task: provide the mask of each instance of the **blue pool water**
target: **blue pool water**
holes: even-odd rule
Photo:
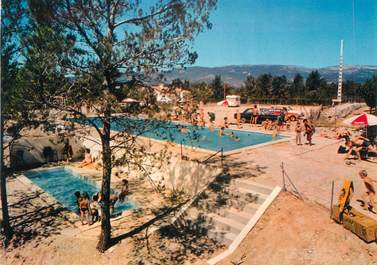
[[[25,175],[38,186],[45,191],[51,195],[57,200],[64,206],[73,212],[77,212],[77,208],[76,201],[74,193],[77,191],[83,192],[87,192],[91,198],[92,195],[100,190],[98,186],[93,182],[84,178],[78,174],[69,169],[62,167],[57,168],[49,169],[38,171],[28,171]],[[117,202],[115,205],[114,213],[117,214],[129,209],[135,208],[135,204],[129,201],[123,202]]]
[[[225,129],[225,136],[219,136],[219,130],[217,127],[212,133],[208,127],[202,127],[190,125],[181,125],[173,122],[144,119],[133,119],[125,117],[114,117],[111,122],[111,129],[115,131],[125,131],[130,134],[143,136],[158,140],[170,141],[175,143],[215,151],[219,151],[222,147],[224,152],[230,151],[246,147],[287,138],[283,136],[278,136],[274,138],[269,134],[253,132],[249,132],[229,129]],[[102,120],[99,118],[90,118],[90,122],[92,122],[99,126],[102,126]],[[74,121],[83,124],[89,124],[88,120],[75,119]],[[229,136],[232,132],[239,139],[237,140]],[[182,133],[181,130],[183,127],[188,129],[186,133]]]

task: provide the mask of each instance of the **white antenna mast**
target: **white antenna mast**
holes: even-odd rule
[[[343,40],[341,40],[340,51],[339,68],[338,85],[337,99],[333,99],[333,103],[341,103],[342,99],[342,91],[343,73]]]

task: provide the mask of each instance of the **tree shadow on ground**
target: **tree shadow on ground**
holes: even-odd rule
[[[148,221],[125,233],[117,236],[112,239],[112,245],[114,245],[118,243],[122,240],[126,239],[140,233],[141,232],[149,228],[153,225],[157,225],[161,224],[165,221],[166,221],[167,217],[181,209],[181,207],[187,203],[187,201],[183,202],[178,204],[178,205],[171,207],[163,207],[158,209],[158,211],[156,208],[156,216]]]
[[[203,215],[199,215],[196,219],[184,219],[174,225],[167,225],[162,227],[154,234],[148,234],[146,230],[146,234],[141,234],[134,238],[133,261],[129,264],[177,264],[194,263],[196,259],[200,257],[207,258],[222,245],[215,241],[208,238],[208,223],[206,219]]]
[[[232,178],[251,177],[257,177],[265,173],[265,169],[267,169],[267,166],[261,166],[257,164],[252,160],[246,161],[241,161],[232,156],[224,156],[221,162],[221,157],[217,156],[205,162],[205,163],[209,165],[220,166],[222,165],[224,174],[230,174]]]
[[[62,229],[71,226],[67,218],[66,218],[68,211],[59,204],[55,204],[47,203],[41,196],[41,192],[37,191],[25,193],[26,192],[17,191],[12,193],[11,197],[14,197],[13,203],[9,205],[10,217],[10,222],[14,232],[11,244],[11,247],[16,248],[21,246],[30,241],[34,241],[37,245],[43,240],[45,240],[54,235],[60,234]]]
[[[231,157],[226,157],[224,160],[224,171],[231,175],[233,177],[231,178],[252,177],[257,177],[265,173],[266,166],[261,166],[257,164],[252,160],[248,161],[238,161]]]

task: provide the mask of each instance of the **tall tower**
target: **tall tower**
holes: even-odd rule
[[[343,40],[341,40],[340,51],[339,68],[338,85],[338,87],[337,98],[332,101],[340,104],[342,100],[342,91],[343,73]]]

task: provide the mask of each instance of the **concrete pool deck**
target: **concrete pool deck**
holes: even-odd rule
[[[278,185],[282,186],[282,171],[281,164],[284,163],[284,168],[294,184],[302,195],[308,199],[316,202],[328,208],[330,207],[331,187],[332,181],[334,181],[334,202],[336,202],[339,191],[343,183],[343,180],[348,179],[354,181],[355,192],[352,205],[359,209],[359,206],[356,200],[361,198],[364,188],[358,176],[360,170],[365,169],[371,177],[377,178],[377,158],[372,158],[368,161],[361,161],[351,160],[352,164],[347,165],[344,160],[344,154],[338,154],[337,149],[341,142],[337,140],[314,136],[313,140],[314,146],[296,146],[293,141],[255,149],[226,157],[230,174],[241,177],[250,178],[254,181],[267,185]],[[364,211],[369,216],[377,220],[377,215]]]

